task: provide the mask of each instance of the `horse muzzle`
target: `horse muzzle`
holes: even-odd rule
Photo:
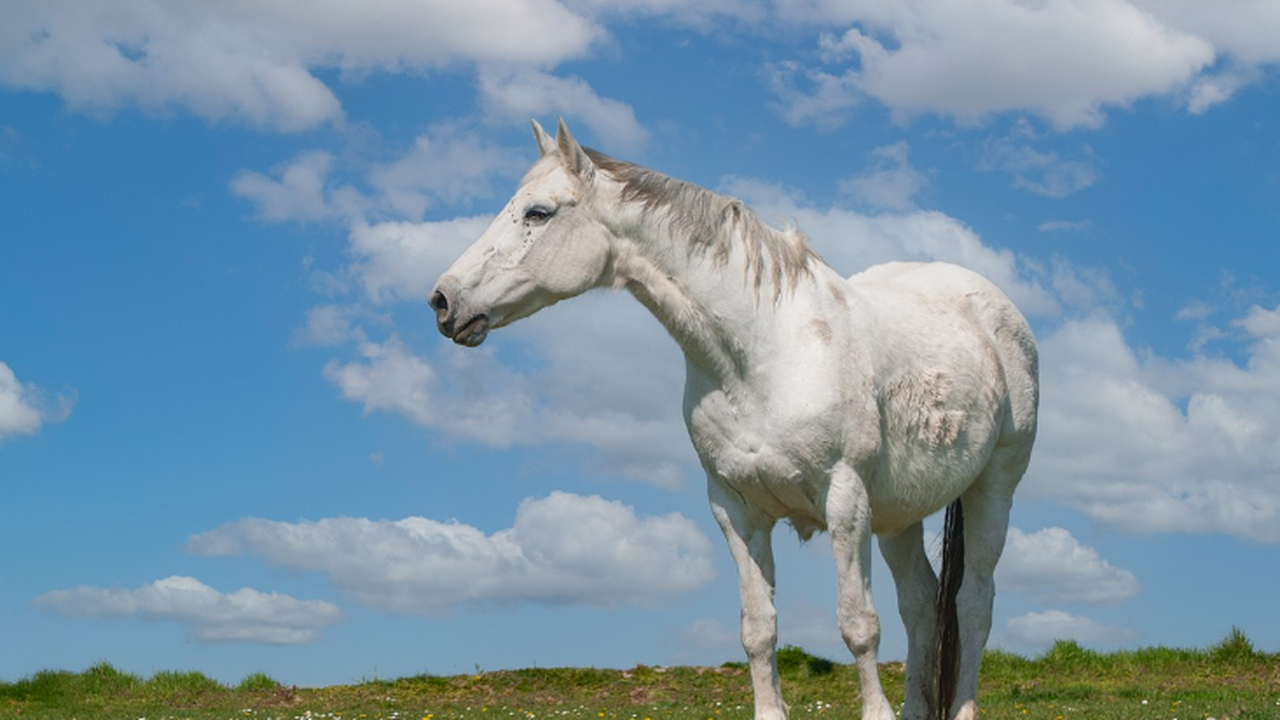
[[[461,316],[445,294],[438,288],[432,295],[429,301],[430,306],[435,310],[437,326],[441,334],[458,344],[469,347],[476,347],[484,342],[490,329],[490,320],[488,315],[483,313]]]

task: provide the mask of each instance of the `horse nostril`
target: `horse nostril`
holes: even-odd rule
[[[433,294],[429,301],[429,305],[438,312],[446,312],[449,308],[449,304],[445,295],[437,289]]]

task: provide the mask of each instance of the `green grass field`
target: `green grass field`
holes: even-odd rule
[[[234,686],[225,686],[199,673],[163,672],[146,679],[119,671],[104,661],[82,672],[44,671],[15,682],[0,682],[0,718],[51,720],[129,719],[326,720],[390,719],[405,720],[745,720],[752,717],[750,679],[743,663],[730,663],[718,668],[532,669],[447,677],[426,676],[313,689],[289,688],[258,672]],[[984,658],[980,695],[983,718],[1070,720],[1075,718],[1165,720],[1280,720],[1280,654],[1258,653],[1243,633],[1237,631],[1207,650],[1153,649],[1107,653],[1089,651],[1072,642],[1058,642],[1042,657],[1031,659],[990,651]],[[857,718],[860,711],[855,668],[810,655],[798,648],[783,648],[778,657],[792,718],[820,716]],[[882,668],[886,689],[896,702],[902,698],[902,665],[886,664]]]

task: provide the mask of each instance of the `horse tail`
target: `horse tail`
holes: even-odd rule
[[[946,509],[944,524],[941,569],[937,602],[938,618],[936,692],[937,701],[936,720],[948,720],[948,714],[955,698],[960,667],[960,643],[956,599],[964,575],[964,520],[961,500],[957,498]]]

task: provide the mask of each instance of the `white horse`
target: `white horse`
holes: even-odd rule
[[[741,595],[741,638],[752,674],[756,720],[786,718],[774,653],[777,639],[771,531],[784,518],[806,539],[819,529],[829,531],[838,575],[838,626],[859,667],[864,720],[894,720],[895,714],[880,685],[877,662],[880,628],[869,585],[873,533],[895,580],[908,646],[904,718],[976,718],[978,663],[991,626],[994,569],[1004,544],[1013,492],[1029,462],[1037,421],[1037,351],[1028,325],[1002,291],[971,271],[947,264],[887,264],[845,279],[822,261],[797,232],[768,228],[741,202],[580,147],[561,120],[555,139],[533,122],[540,158],[485,233],[442,275],[430,300],[441,332],[461,345],[478,346],[489,332],[598,286],[626,287],[666,328],[686,355],[687,373],[683,410],[690,437],[707,475],[710,505],[736,563]],[[948,506],[941,588],[924,549],[922,519]]]

